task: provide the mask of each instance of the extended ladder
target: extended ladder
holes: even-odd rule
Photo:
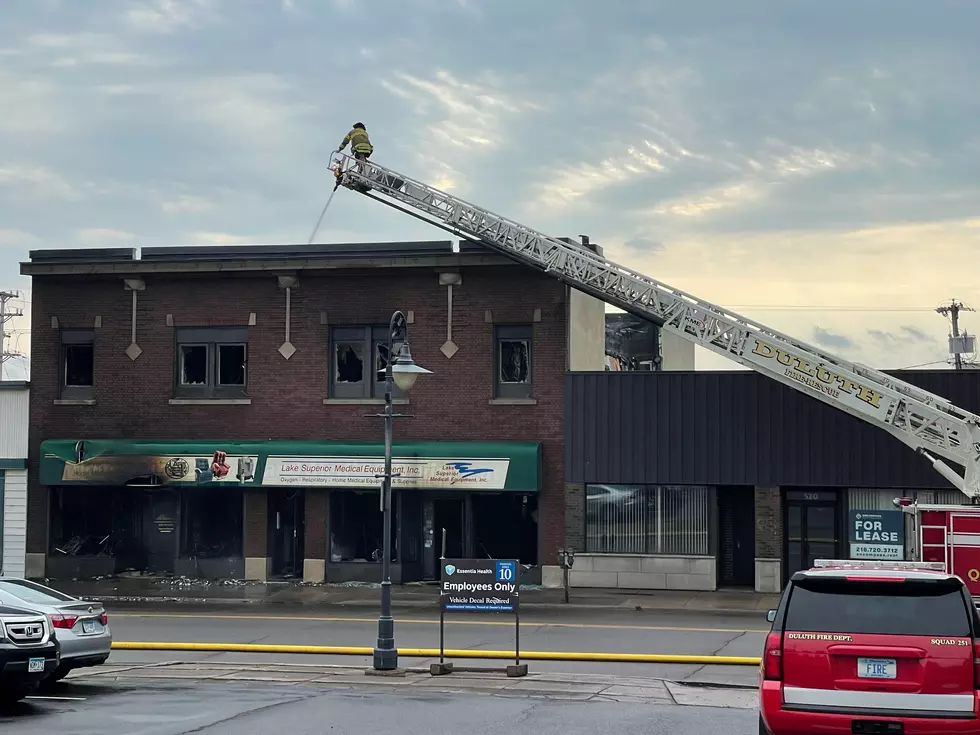
[[[337,154],[332,165],[338,184],[365,194],[372,190],[387,197],[377,200],[406,212],[388,199],[404,203],[432,224],[472,238],[522,264],[542,270],[577,289],[648,320],[673,333],[883,429],[928,458],[935,469],[975,502],[980,502],[980,417],[953,405],[948,400],[863,365],[843,360],[818,348],[612,262],[589,249],[548,236],[379,165]],[[946,464],[940,457],[966,468],[963,477]]]

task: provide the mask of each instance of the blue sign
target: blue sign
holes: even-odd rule
[[[850,510],[848,537],[850,548],[850,558],[857,559],[898,561],[904,559],[905,549],[905,516],[901,510]]]
[[[443,611],[494,612],[517,613],[519,590],[519,563],[515,560],[471,559],[442,560],[440,603]]]

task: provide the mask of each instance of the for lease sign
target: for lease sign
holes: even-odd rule
[[[904,517],[902,511],[852,510],[849,514],[849,533],[850,555],[851,559],[888,560],[902,560],[904,556]]]

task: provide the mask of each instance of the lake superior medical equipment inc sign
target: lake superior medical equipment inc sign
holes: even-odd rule
[[[269,456],[263,477],[263,485],[282,486],[379,488],[384,471],[384,458],[348,457],[294,458]],[[505,488],[510,459],[497,459],[392,458],[393,488],[434,488],[500,490]]]
[[[445,612],[499,612],[518,613],[520,564],[517,560],[471,559],[442,559],[440,601],[441,610]]]
[[[905,551],[905,518],[902,511],[852,510],[849,514],[849,536],[850,558],[857,560],[876,560],[899,561],[904,559]]]

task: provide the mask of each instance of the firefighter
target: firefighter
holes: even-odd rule
[[[358,161],[358,169],[362,170],[362,162],[368,159],[373,151],[373,147],[370,141],[365,127],[362,122],[357,122],[353,126],[351,131],[346,135],[337,151],[342,152],[350,142],[355,159]]]

